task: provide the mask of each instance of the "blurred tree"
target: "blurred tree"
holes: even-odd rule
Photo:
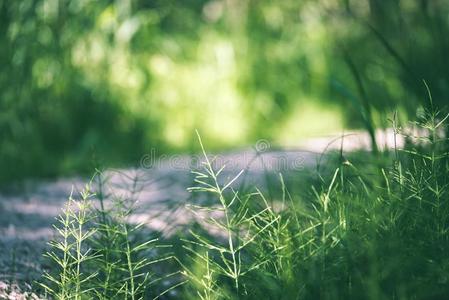
[[[301,135],[339,129],[340,114],[347,127],[363,127],[372,133],[377,126],[389,126],[383,122],[385,114],[396,108],[405,116],[415,113],[416,107],[428,103],[422,80],[428,82],[437,105],[445,105],[449,92],[449,5],[448,1],[398,0],[325,0],[285,1],[189,0],[185,1],[163,0],[146,1],[142,0],[28,0],[16,1],[0,0],[0,138],[0,180],[9,180],[26,176],[56,175],[62,172],[89,170],[93,156],[107,164],[121,164],[135,161],[152,146],[159,150],[187,150],[196,142],[191,137],[196,127],[217,147],[227,147],[257,139],[261,136],[281,140],[280,136],[293,138],[299,136],[285,131],[298,131]]]

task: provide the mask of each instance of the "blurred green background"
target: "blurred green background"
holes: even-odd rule
[[[418,106],[428,103],[423,80],[427,82],[438,105],[444,105],[449,95],[449,1],[405,0],[285,0],[279,1],[257,0],[115,0],[0,0],[0,178],[2,182],[25,178],[91,171],[95,164],[122,166],[139,162],[140,157],[155,147],[159,153],[190,151],[197,146],[194,129],[199,129],[210,148],[222,149],[244,145],[263,137],[279,144],[295,144],[298,140],[318,135],[336,133],[345,128],[370,129],[389,126],[387,119],[396,108],[403,119],[414,115]]]

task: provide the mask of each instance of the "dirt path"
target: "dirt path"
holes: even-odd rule
[[[20,281],[29,282],[39,277],[43,265],[41,257],[47,242],[53,235],[52,225],[73,188],[75,196],[88,180],[84,178],[74,177],[48,181],[41,181],[26,184],[19,192],[0,193],[0,281]],[[132,217],[133,222],[143,222],[151,229],[169,233],[190,220],[191,214],[184,208],[191,195],[185,189],[193,185],[193,179],[190,169],[198,167],[201,157],[182,155],[176,155],[157,160],[150,155],[142,158],[140,170],[109,170],[103,175],[108,179],[107,192],[109,196],[132,197],[138,201],[138,208]],[[217,155],[217,165],[227,165],[223,178],[234,176],[241,170],[245,171],[240,181],[262,185],[267,173],[276,174],[280,172],[301,171],[316,165],[324,149],[340,149],[341,143],[337,137],[333,136],[309,141],[299,146],[301,150],[274,150],[266,141],[260,140],[253,148]],[[344,138],[344,146],[345,150],[366,149],[369,144],[369,138],[364,134],[356,133]],[[379,134],[380,144],[391,147],[393,142],[391,133],[384,135]],[[129,190],[134,190],[131,196]]]

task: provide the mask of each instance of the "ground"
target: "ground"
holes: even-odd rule
[[[0,299],[26,299],[23,293],[18,295],[18,287],[5,283],[18,282],[24,291],[29,284],[39,279],[46,264],[42,255],[45,251],[47,241],[51,239],[54,233],[52,227],[66,200],[73,191],[74,198],[89,180],[85,178],[73,177],[47,181],[29,181],[17,187],[0,192]],[[202,158],[183,155],[176,155],[159,160],[149,157],[143,157],[140,169],[108,170],[102,176],[108,180],[106,195],[130,198],[137,201],[137,208],[130,222],[144,222],[151,230],[156,230],[168,235],[195,217],[186,207],[192,196],[186,189],[194,184],[191,169],[197,168]],[[217,165],[227,164],[225,177],[235,176],[240,170],[245,170],[239,181],[247,184],[256,183],[263,186],[266,175],[289,172],[304,172],[320,163],[324,163],[322,154],[329,149],[339,149],[342,144],[340,136],[331,136],[323,138],[310,140],[294,149],[276,149],[266,141],[259,141],[254,147],[217,155]],[[355,133],[346,136],[343,143],[344,149],[349,150],[368,147],[368,138],[365,134]],[[379,144],[392,147],[392,138],[391,133],[379,134]],[[5,296],[7,291],[15,294],[9,298]],[[97,182],[93,182],[93,190],[98,188]]]

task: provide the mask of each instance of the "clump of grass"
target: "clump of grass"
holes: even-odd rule
[[[87,296],[100,299],[147,299],[151,297],[194,299],[417,299],[425,298],[440,299],[449,294],[449,209],[449,148],[446,125],[448,117],[430,108],[412,126],[418,127],[419,136],[400,129],[395,119],[393,124],[396,134],[405,134],[409,142],[405,149],[393,149],[388,165],[378,163],[378,158],[369,154],[349,155],[331,167],[332,171],[319,174],[313,184],[301,187],[308,193],[290,194],[291,187],[280,174],[280,191],[268,199],[258,187],[248,191],[239,187],[241,172],[227,181],[223,179],[224,166],[215,167],[214,160],[209,158],[200,137],[199,141],[204,155],[203,170],[194,171],[196,185],[188,190],[202,195],[209,200],[210,205],[190,205],[191,210],[206,221],[203,230],[193,229],[179,240],[180,247],[159,249],[157,245],[160,241],[146,237],[134,238],[133,234],[142,228],[130,224],[128,218],[132,211],[123,200],[114,200],[111,209],[104,204],[101,192],[96,194],[102,205],[92,209],[90,192],[84,191],[80,201],[68,200],[78,208],[67,210],[60,219],[61,226],[58,230],[62,240],[52,244],[53,248],[49,255],[59,267],[57,274],[46,276],[50,283],[43,286],[54,297],[60,299],[81,299]],[[152,268],[154,263],[160,263],[167,275],[158,278]],[[171,250],[177,254],[178,266],[173,270]],[[171,278],[171,287],[161,288],[163,278]],[[365,166],[352,162],[361,158],[365,161]],[[156,249],[166,252],[155,258]],[[178,274],[183,274],[184,278],[179,280]]]
[[[169,250],[159,256],[159,249],[168,247],[158,243],[158,238],[141,239],[141,235],[147,235],[142,223],[132,225],[128,219],[133,211],[134,203],[133,199],[125,199],[118,197],[106,197],[104,190],[104,178],[100,172],[97,176],[98,190],[96,194],[91,192],[92,181],[81,193],[80,201],[70,197],[66,208],[58,219],[59,226],[55,226],[59,238],[50,243],[51,249],[47,254],[57,269],[54,274],[46,273],[44,277],[47,281],[41,284],[49,295],[56,299],[153,299],[169,292],[173,287],[166,287],[156,286],[157,283],[177,275],[178,271],[160,276],[153,267],[162,262],[174,259]]]
[[[447,283],[448,255],[449,204],[447,200],[448,178],[448,140],[445,135],[447,116],[429,108],[419,121],[411,124],[420,135],[414,136],[398,128],[398,124],[394,124],[397,134],[404,134],[410,142],[405,149],[394,149],[390,167],[378,163],[378,158],[363,153],[363,160],[374,165],[369,168],[352,164],[351,154],[328,174],[320,174],[319,179],[311,188],[307,186],[302,188],[311,190],[309,194],[291,195],[281,176],[281,193],[268,200],[259,190],[243,195],[231,189],[227,199],[216,179],[223,169],[213,170],[211,161],[205,156],[205,171],[197,173],[198,186],[191,190],[214,194],[220,205],[206,208],[194,207],[207,211],[211,222],[232,237],[233,243],[246,246],[238,249],[237,263],[233,264],[232,255],[231,243],[218,244],[217,240],[206,240],[205,236],[193,233],[194,241],[188,242],[198,246],[188,248],[195,261],[187,273],[195,284],[186,287],[197,291],[198,295],[206,295],[212,288],[216,294],[204,299],[220,298],[229,299],[255,299],[259,298],[282,299],[390,298],[401,299],[432,297],[442,297],[448,293]],[[231,222],[231,231],[226,222],[218,223],[231,213],[240,222]],[[242,232],[251,238],[250,244],[240,240]],[[240,270],[249,270],[245,273],[232,272],[234,264]],[[202,262],[207,266],[201,270],[194,268]]]

